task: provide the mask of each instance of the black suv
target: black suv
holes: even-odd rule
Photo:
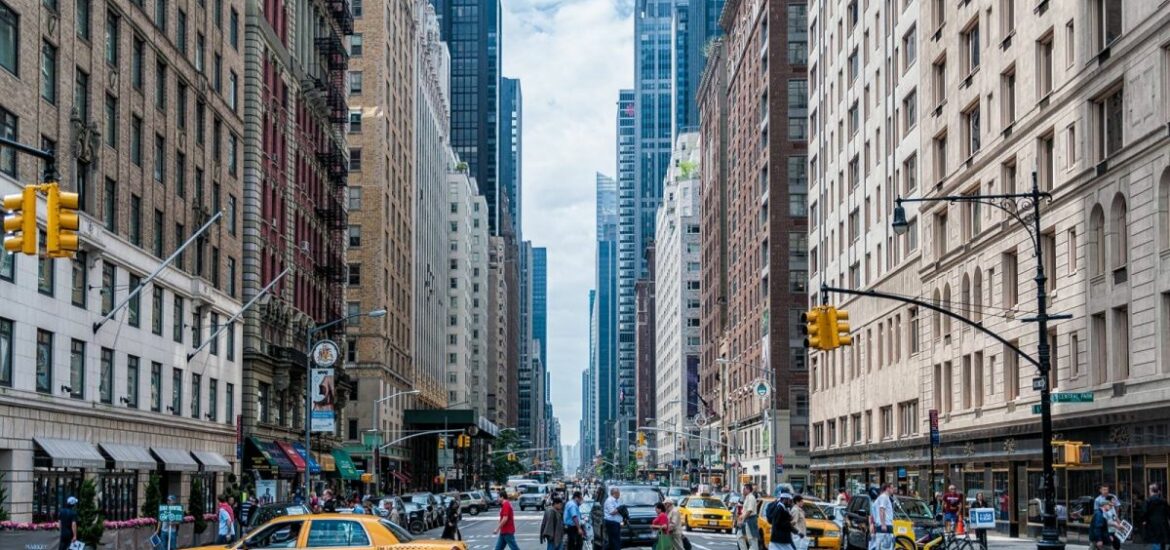
[[[651,523],[657,514],[655,506],[664,500],[661,490],[652,486],[626,485],[615,484],[599,488],[597,503],[590,511],[590,519],[593,529],[593,550],[605,548],[608,542],[604,521],[604,502],[609,496],[610,488],[616,488],[620,491],[619,502],[624,505],[628,515],[628,521],[623,525],[621,533],[621,547],[653,547],[656,541],[656,534],[651,528]]]

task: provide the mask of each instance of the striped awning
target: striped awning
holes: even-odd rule
[[[53,467],[64,468],[78,468],[101,469],[106,466],[106,460],[93,444],[81,441],[45,438],[34,438],[34,444],[50,457]]]
[[[218,453],[210,451],[193,451],[192,454],[202,467],[203,471],[212,472],[228,472],[232,471],[232,466],[223,456]]]
[[[163,470],[173,472],[193,472],[199,470],[199,465],[188,451],[179,449],[158,447],[152,447],[151,450],[159,462],[163,463]]]
[[[107,443],[100,443],[99,446],[109,460],[114,461],[114,469],[139,470],[155,470],[158,466],[157,462],[145,447]]]

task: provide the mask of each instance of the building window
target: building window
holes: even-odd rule
[[[269,383],[260,382],[258,385],[257,400],[258,418],[260,423],[267,424],[271,422],[270,399],[271,387]]]
[[[212,312],[209,315],[209,354],[216,356],[219,354],[219,346],[218,344],[219,338],[216,333],[219,329],[219,317],[218,313]]]
[[[935,178],[936,183],[941,182],[948,176],[947,157],[947,135],[945,131],[933,139],[934,158],[934,166]]]
[[[902,36],[902,72],[904,73],[916,62],[917,54],[916,41],[917,43],[916,29],[916,25],[911,25],[910,29]]]
[[[18,141],[18,119],[16,115],[5,109],[0,108],[0,136],[11,140]],[[17,160],[17,152],[13,149],[9,147],[0,148],[0,172],[11,176],[15,179],[18,179]],[[2,22],[4,17],[3,10],[7,9],[3,3],[0,3],[0,22]],[[0,43],[3,43],[6,39],[0,36]],[[0,23],[0,31],[4,30],[2,23]]]
[[[234,390],[234,384],[230,383],[225,383],[225,420],[230,425],[235,425]]]
[[[162,335],[163,327],[163,310],[164,290],[155,283],[152,287],[152,300],[151,323],[152,333],[156,335]]]
[[[155,412],[161,412],[162,386],[162,364],[157,362],[151,362],[150,388],[151,410]]]
[[[217,421],[218,414],[218,381],[214,378],[209,378],[208,395],[208,408],[207,419],[213,422]]]
[[[139,196],[132,194],[131,196],[129,218],[129,236],[131,244],[137,246],[141,246],[142,234],[141,214],[142,206],[142,202]]]
[[[351,286],[356,286],[361,284],[361,264],[352,263],[348,265],[348,284]]]
[[[903,136],[907,135],[916,125],[917,121],[917,103],[916,90],[911,90],[902,101],[903,115]]]
[[[35,365],[36,367],[36,391],[40,393],[52,394],[52,388],[53,342],[53,333],[39,328],[37,332]]]
[[[198,419],[202,416],[202,376],[192,372],[191,379],[191,394],[190,403],[191,401],[190,411],[191,417]]]
[[[143,122],[141,117],[134,115],[132,117],[131,152],[130,150],[131,161],[137,166],[142,167],[143,158],[142,160],[143,153],[142,149],[143,143]]]
[[[118,62],[119,42],[119,32],[120,18],[116,12],[111,9],[107,9],[105,32],[105,59],[108,64],[116,66]]]
[[[1124,89],[1118,86],[1100,97],[1093,102],[1097,133],[1096,138],[1097,161],[1102,161],[1115,155],[1121,148],[1123,144],[1123,137]]]
[[[362,188],[355,186],[348,187],[347,202],[347,210],[351,212],[359,211],[361,209],[362,197]]]
[[[361,226],[355,225],[350,225],[348,228],[348,241],[350,247],[361,247]]]
[[[168,409],[173,415],[180,416],[182,412],[181,406],[182,402],[183,384],[183,371],[178,368],[172,368],[172,388],[171,403]]]
[[[976,102],[963,113],[963,126],[965,151],[964,157],[968,158],[976,153],[980,150],[981,146],[980,106],[977,99]]]
[[[117,98],[111,95],[107,94],[105,100],[105,123],[104,128],[106,145],[116,149],[118,146],[118,109]]]
[[[127,393],[125,397],[125,405],[131,408],[137,408],[139,401],[139,382],[140,372],[139,374],[140,358],[129,354],[127,357]],[[113,353],[111,349],[111,365],[113,360],[112,355]]]
[[[1122,33],[1122,24],[1123,4],[1122,0],[1094,0],[1093,11],[1092,15],[1096,26],[1094,33],[1098,52],[1103,50],[1111,45]]]
[[[355,134],[357,133],[361,133],[362,129],[362,112],[359,108],[358,110],[351,110],[349,114],[349,133]]]
[[[203,344],[201,323],[202,321],[203,306],[195,306],[192,312],[191,325],[192,347],[197,348]]]
[[[184,301],[180,296],[176,295],[173,298],[172,325],[172,338],[174,342],[183,343],[183,329]]]
[[[101,402],[108,404],[113,404],[114,355],[114,350],[102,347],[100,359],[100,377],[99,392]]]
[[[358,18],[362,17],[363,13],[363,0],[351,0],[350,5],[351,13],[354,18]]]
[[[50,103],[55,104],[57,100],[57,48],[47,41],[42,43],[41,70],[41,97]]]
[[[942,105],[946,99],[946,58],[944,56],[933,63],[932,70],[933,104],[937,107]]]
[[[792,140],[802,141],[807,139],[808,114],[807,109],[808,102],[807,79],[793,79],[788,81],[788,124],[789,128],[788,137]]]
[[[349,91],[350,95],[359,95],[362,93],[363,83],[363,75],[362,71],[349,71]]]
[[[1001,259],[1001,271],[1002,303],[1004,308],[1014,308],[1018,301],[1018,261],[1016,252],[1013,250],[1002,254]]]
[[[234,7],[230,9],[229,27],[228,31],[229,39],[229,43],[233,49],[239,51],[239,36],[240,20],[238,11]]]
[[[0,386],[11,387],[13,380],[13,360],[14,354],[13,350],[14,334],[13,322],[8,319],[0,318]]]
[[[898,404],[899,424],[899,436],[904,437],[918,434],[919,429],[918,414],[918,401],[914,400]]]
[[[225,330],[226,337],[227,359],[229,362],[235,360],[235,322],[229,324]]]
[[[1053,89],[1053,37],[1051,31],[1048,34],[1036,42],[1036,62],[1037,72],[1036,77],[1038,97],[1043,98],[1051,93]]]
[[[963,67],[965,75],[969,75],[979,68],[980,64],[980,30],[978,17],[976,17],[972,23],[961,33],[961,42],[963,46]]]
[[[84,399],[85,381],[85,342],[78,340],[72,339],[70,349],[70,372],[68,386],[68,392],[70,397],[76,399]],[[103,393],[102,397],[104,402],[105,395]]]
[[[135,327],[140,327],[140,311],[141,293],[139,292],[131,297],[128,302],[128,325]],[[131,273],[128,278],[128,292],[133,292],[139,289],[141,282],[141,278]]]
[[[1037,139],[1037,157],[1038,181],[1041,191],[1051,191],[1054,187],[1055,161],[1055,141],[1054,134],[1051,130]]]
[[[1001,74],[1001,111],[1002,123],[1005,128],[1013,124],[1016,119],[1016,79],[1015,68],[1014,63],[1008,70]]]
[[[131,74],[131,82],[133,87],[137,90],[141,91],[144,84],[145,44],[143,39],[135,35],[133,39]]]
[[[361,171],[362,167],[362,150],[359,148],[351,148],[349,158],[349,171]]]
[[[40,253],[38,259],[38,291],[42,294],[49,296],[53,296],[55,291],[55,263],[53,259],[48,257],[45,251],[46,243],[46,237],[43,231],[39,234],[39,241]]]
[[[894,421],[893,406],[885,406],[880,409],[881,437],[883,440],[892,439],[894,436]]]
[[[19,57],[20,31],[19,19],[20,15],[5,2],[0,2],[0,66],[14,75],[19,76],[18,61]]]

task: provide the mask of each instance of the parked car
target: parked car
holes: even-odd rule
[[[536,485],[523,485],[518,487],[519,493],[517,505],[521,511],[531,508],[537,510],[543,511],[549,503],[551,495],[550,486],[546,484],[538,484]]]
[[[243,526],[245,532],[250,531],[256,527],[264,524],[277,517],[289,515],[301,515],[310,513],[308,507],[290,501],[264,504],[257,505],[251,512],[247,520],[247,524]]]
[[[477,492],[459,493],[460,505],[461,512],[467,513],[473,516],[477,515],[482,512],[487,510],[488,506],[486,500],[481,493]]]
[[[342,547],[360,550],[402,549],[417,550],[466,550],[466,544],[460,541],[442,540],[419,540],[392,522],[373,515],[316,514],[281,516],[263,525],[241,540],[229,545],[216,545],[200,547],[192,550],[222,550],[227,549],[242,550],[250,548],[331,548]]]
[[[412,501],[404,501],[404,507],[407,519],[405,524],[411,533],[417,535],[423,533],[429,528],[428,523],[428,517],[426,509],[421,505]]]
[[[653,547],[657,534],[649,527],[656,515],[655,505],[663,501],[664,497],[658,487],[641,485],[615,485],[599,486],[599,494],[608,495],[611,487],[617,487],[620,492],[619,500],[628,513],[628,521],[623,527],[621,533],[621,547]],[[603,505],[595,505],[589,512],[594,534],[591,546],[596,550],[600,550],[608,544],[604,523]]]
[[[443,508],[435,495],[429,492],[420,492],[411,494],[403,500],[408,500],[422,506],[426,513],[426,525],[428,529],[436,527],[443,523]]]

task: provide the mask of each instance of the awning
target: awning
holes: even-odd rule
[[[317,474],[321,473],[321,467],[306,451],[304,446],[299,442],[295,441],[291,443],[293,447],[303,460],[306,462],[311,474]]]
[[[335,472],[337,468],[336,466],[336,462],[331,454],[324,454],[319,452],[314,455],[324,472]]]
[[[278,448],[284,453],[290,462],[291,462],[298,473],[303,473],[305,470],[305,461],[289,442],[281,440],[277,440],[275,443]]]
[[[164,466],[163,470],[173,472],[193,472],[199,470],[199,465],[194,459],[188,451],[179,449],[156,447],[152,447],[151,450],[160,463],[161,461]]]
[[[266,445],[254,437],[248,437],[245,452],[245,469],[274,473],[279,471],[277,464],[270,455],[267,445]]]
[[[114,461],[114,469],[139,470],[157,470],[157,462],[146,448],[136,446],[106,443],[100,443],[99,446],[109,460]]]
[[[46,454],[51,458],[53,467],[68,468],[84,468],[101,469],[106,466],[106,460],[93,444],[81,441],[43,438],[34,438],[34,443]]]
[[[395,470],[390,472],[394,477],[404,484],[408,484],[409,482],[407,477],[401,473]]]
[[[228,472],[232,471],[232,466],[223,456],[218,453],[210,451],[191,451],[197,461],[201,464],[203,471],[210,472]]]
[[[296,474],[297,470],[293,463],[281,448],[277,445],[275,441],[264,442],[268,455],[275,464],[280,475],[290,477]]]
[[[333,449],[332,454],[336,462],[340,477],[345,480],[359,480],[360,476],[349,454],[340,449]]]

